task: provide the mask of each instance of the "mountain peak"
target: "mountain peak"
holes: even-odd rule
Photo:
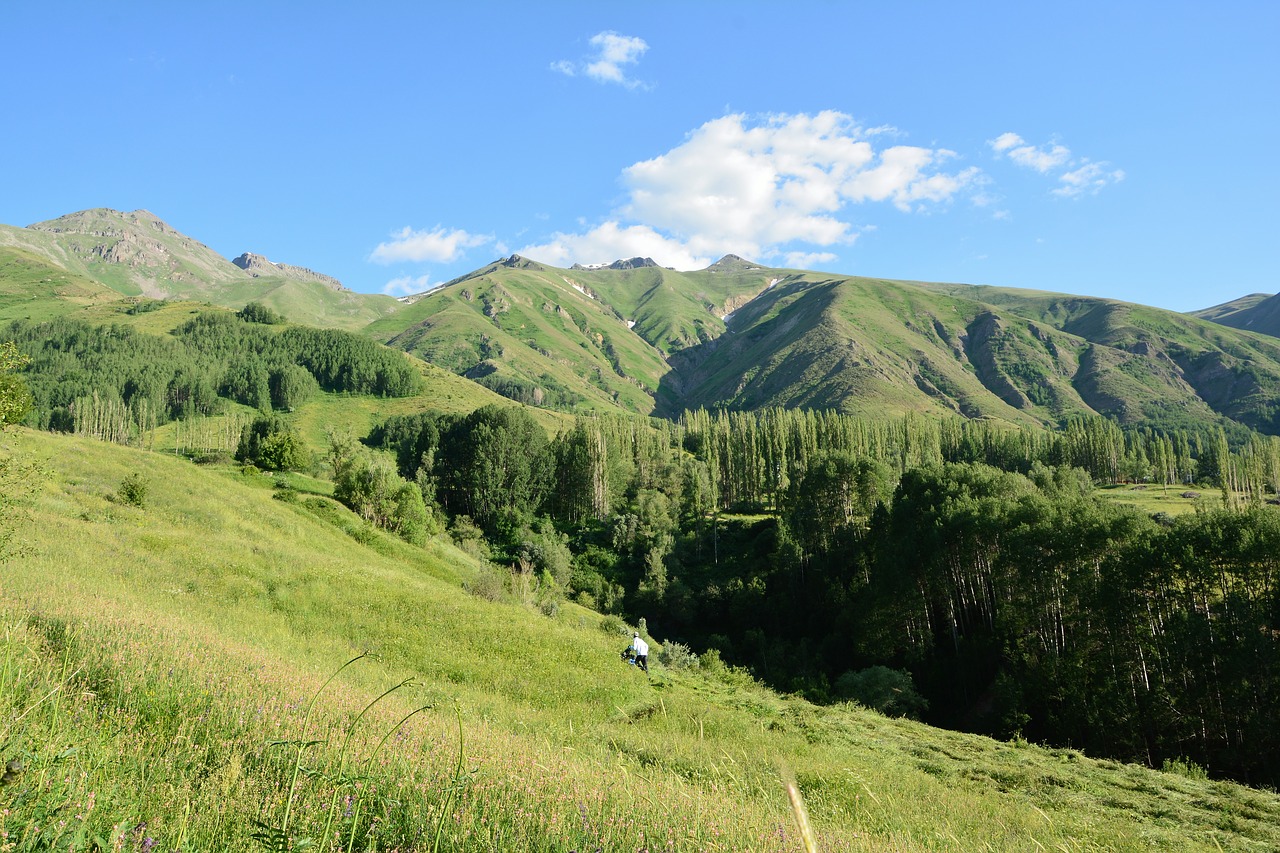
[[[603,269],[618,270],[627,270],[660,266],[652,258],[644,257],[634,257],[629,259],[620,259],[608,264],[596,264],[584,265],[577,262],[570,268],[576,270],[599,270]]]
[[[657,267],[658,265],[653,259],[646,257],[634,257],[630,259],[621,259],[617,260],[608,266],[609,269],[620,270],[625,270],[642,268],[647,267]]]
[[[716,272],[738,272],[750,270],[763,269],[761,265],[754,263],[734,254],[727,254],[719,260],[706,268],[707,271]]]
[[[126,212],[108,208],[92,208],[71,213],[53,219],[31,224],[27,227],[32,230],[60,233],[77,233],[101,237],[105,233],[117,233],[114,229],[142,226],[148,226],[163,234],[177,234],[178,232],[150,211],[143,209]]]
[[[501,259],[498,263],[503,266],[511,268],[526,269],[543,269],[542,265],[535,261],[513,253],[509,257]]]

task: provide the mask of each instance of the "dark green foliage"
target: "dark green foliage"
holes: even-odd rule
[[[246,361],[232,364],[228,369],[218,390],[219,395],[264,412],[271,412],[272,402],[267,370],[260,361]]]
[[[268,376],[268,382],[271,405],[280,410],[290,411],[302,405],[319,392],[319,384],[311,373],[305,368],[299,365],[288,364],[272,370]]]
[[[1167,755],[1253,782],[1270,780],[1280,744],[1264,720],[1280,711],[1280,600],[1276,600],[1280,515],[1262,506],[1280,486],[1280,440],[1259,436],[1126,430],[1101,419],[1071,421],[1057,434],[981,422],[914,419],[874,422],[823,412],[691,413],[679,424],[585,417],[548,443],[522,409],[490,407],[464,417],[428,414],[388,419],[368,441],[395,452],[402,473],[437,487],[457,541],[469,551],[519,568],[492,588],[532,604],[561,589],[585,604],[635,620],[645,615],[676,643],[716,650],[715,660],[746,667],[776,686],[823,702],[848,697],[893,714],[919,714],[935,725],[1084,746],[1095,753],[1158,764]],[[1098,497],[1094,483],[1134,477],[1179,486],[1197,466],[1240,488],[1226,492],[1253,509],[1156,520]],[[554,471],[549,490],[536,472]]]
[[[566,588],[570,585],[572,570],[572,555],[569,549],[569,539],[567,535],[557,532],[548,520],[543,518],[528,532],[518,547],[517,557],[519,564],[526,566],[536,574],[550,576],[560,588]]]
[[[334,497],[373,525],[393,532],[410,543],[422,545],[427,538],[442,531],[443,527],[437,514],[425,499],[417,483],[405,481],[397,472],[389,456],[379,452],[371,452],[345,439],[333,437],[328,454],[334,471]]]
[[[373,429],[366,441],[372,447],[389,451],[395,454],[400,475],[408,479],[415,477],[419,471],[424,469],[429,476],[434,474],[435,457],[440,444],[441,429],[453,424],[457,419],[445,416],[438,412],[426,412],[391,417]]]
[[[928,705],[916,690],[909,673],[904,670],[896,670],[879,664],[862,670],[846,672],[835,681],[834,691],[839,698],[855,701],[865,707],[876,710],[888,716],[918,718]]]
[[[139,508],[144,508],[147,500],[149,486],[145,478],[135,471],[127,475],[122,481],[117,494],[121,502]]]
[[[244,428],[235,456],[238,461],[247,462],[269,471],[303,470],[311,466],[311,455],[299,437],[282,417],[274,415],[262,415]]]
[[[550,485],[551,467],[546,434],[527,412],[518,407],[491,405],[479,409],[452,425],[441,436],[441,447],[437,457],[441,502],[452,513],[469,515],[489,535],[509,538],[531,520],[540,507]]]
[[[43,323],[13,323],[6,332],[27,362],[21,376],[0,369],[0,400],[13,400],[9,413],[0,412],[0,418],[23,416],[34,426],[71,432],[86,422],[97,426],[88,433],[110,440],[131,441],[165,421],[220,413],[228,400],[265,412],[297,408],[322,388],[331,392],[400,396],[416,393],[422,386],[422,378],[402,354],[350,333],[295,327],[278,332],[258,322],[245,323],[229,312],[205,312],[182,324],[171,337],[142,334],[123,326],[92,326],[65,318]],[[111,429],[102,429],[102,410],[87,418],[77,410],[77,401],[94,400],[110,407]],[[27,399],[20,390],[29,387],[31,406],[15,405]]]
[[[28,363],[29,358],[18,352],[16,344],[11,341],[4,341],[0,346],[0,429],[9,424],[18,423],[24,420],[31,410],[34,400],[24,381],[12,372]]]
[[[75,400],[94,396],[118,399],[138,422],[143,411],[159,415],[161,422],[170,418],[212,413],[218,404],[209,366],[198,363],[178,342],[156,336],[142,335],[125,326],[94,327],[65,318],[43,323],[13,323],[8,331],[20,350],[31,358],[24,374],[35,400],[32,420],[36,426],[70,430],[74,422],[73,411]]]
[[[151,299],[141,298],[131,304],[124,313],[131,315],[137,315],[149,313],[157,310],[165,306],[166,302],[162,299]]]
[[[409,396],[422,388],[422,378],[403,355],[352,333],[293,326],[276,333],[262,327],[238,322],[232,314],[207,311],[177,328],[173,334],[203,356],[226,362],[259,363],[268,374],[294,364],[305,368],[325,391],[385,396]]]
[[[272,325],[286,323],[286,318],[260,302],[248,302],[236,315],[245,322]]]

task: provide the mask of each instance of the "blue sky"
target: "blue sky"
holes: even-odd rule
[[[701,266],[730,251],[760,262],[862,275],[1020,287],[1108,297],[1189,311],[1253,292],[1277,292],[1276,198],[1280,196],[1280,3],[1179,3],[738,2],[442,3],[25,3],[5,10],[5,123],[0,128],[0,222],[21,226],[88,207],[145,208],[229,258],[247,250],[333,275],[357,291],[401,293],[426,289],[514,251],[560,266],[644,255],[677,269]]]

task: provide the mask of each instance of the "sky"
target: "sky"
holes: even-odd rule
[[[145,209],[230,259],[247,250],[334,276],[353,290],[400,295],[424,291],[514,252],[558,267],[643,256],[677,269],[699,269],[730,252],[763,264],[887,278],[997,285],[1112,298],[1186,312],[1280,287],[1276,205],[1280,195],[1280,3],[1272,2],[774,2],[363,2],[51,2],[7,7],[0,76],[5,85],[0,137],[0,223],[23,226],[87,208]]]

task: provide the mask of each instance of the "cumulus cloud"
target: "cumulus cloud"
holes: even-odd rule
[[[382,293],[394,296],[402,296],[420,293],[433,289],[434,285],[429,285],[429,275],[413,276],[406,275],[394,278],[386,283],[382,289]]]
[[[431,230],[417,230],[407,227],[393,233],[391,241],[380,243],[371,253],[370,260],[384,264],[407,261],[420,262],[424,261],[449,262],[458,259],[465,249],[480,246],[493,241],[493,235],[474,235],[460,229],[448,229],[438,226]]]
[[[589,42],[595,50],[593,54],[578,61],[560,60],[551,64],[553,70],[573,77],[580,73],[599,82],[618,84],[630,89],[647,88],[647,84],[628,76],[626,68],[636,65],[650,46],[642,39],[605,30],[592,37]]]
[[[1110,168],[1107,162],[1097,162],[1085,157],[1074,157],[1068,148],[1056,142],[1039,146],[1029,144],[1017,133],[1007,132],[988,142],[995,152],[1008,158],[1016,164],[1043,174],[1057,173],[1061,185],[1050,191],[1056,196],[1073,197],[1085,194],[1095,194],[1108,185],[1124,179],[1124,171]]]
[[[878,148],[873,142],[893,129],[879,127],[865,130],[846,114],[828,110],[816,114],[778,114],[753,120],[735,113],[705,123],[669,152],[626,168],[621,176],[629,197],[607,222],[585,234],[556,234],[550,242],[519,251],[552,263],[574,260],[589,263],[642,254],[685,270],[695,259],[702,264],[729,252],[765,260],[854,242],[861,230],[844,215],[850,206],[884,201],[907,213],[945,203],[983,182],[978,168],[951,170],[946,165],[957,156],[949,150],[900,145]],[[654,248],[641,252],[627,248],[641,244]],[[822,261],[836,258],[828,252],[822,252]]]
[[[648,257],[663,265],[683,270],[704,268],[713,262],[714,258],[693,253],[685,242],[662,235],[647,225],[622,226],[616,221],[607,221],[585,233],[576,234],[556,232],[547,242],[518,249],[517,253],[556,266],[570,266],[576,262],[586,265],[608,263],[621,258]]]
[[[828,252],[790,252],[785,255],[784,263],[787,268],[798,269],[812,269],[819,265],[829,263],[839,258],[836,254]]]

